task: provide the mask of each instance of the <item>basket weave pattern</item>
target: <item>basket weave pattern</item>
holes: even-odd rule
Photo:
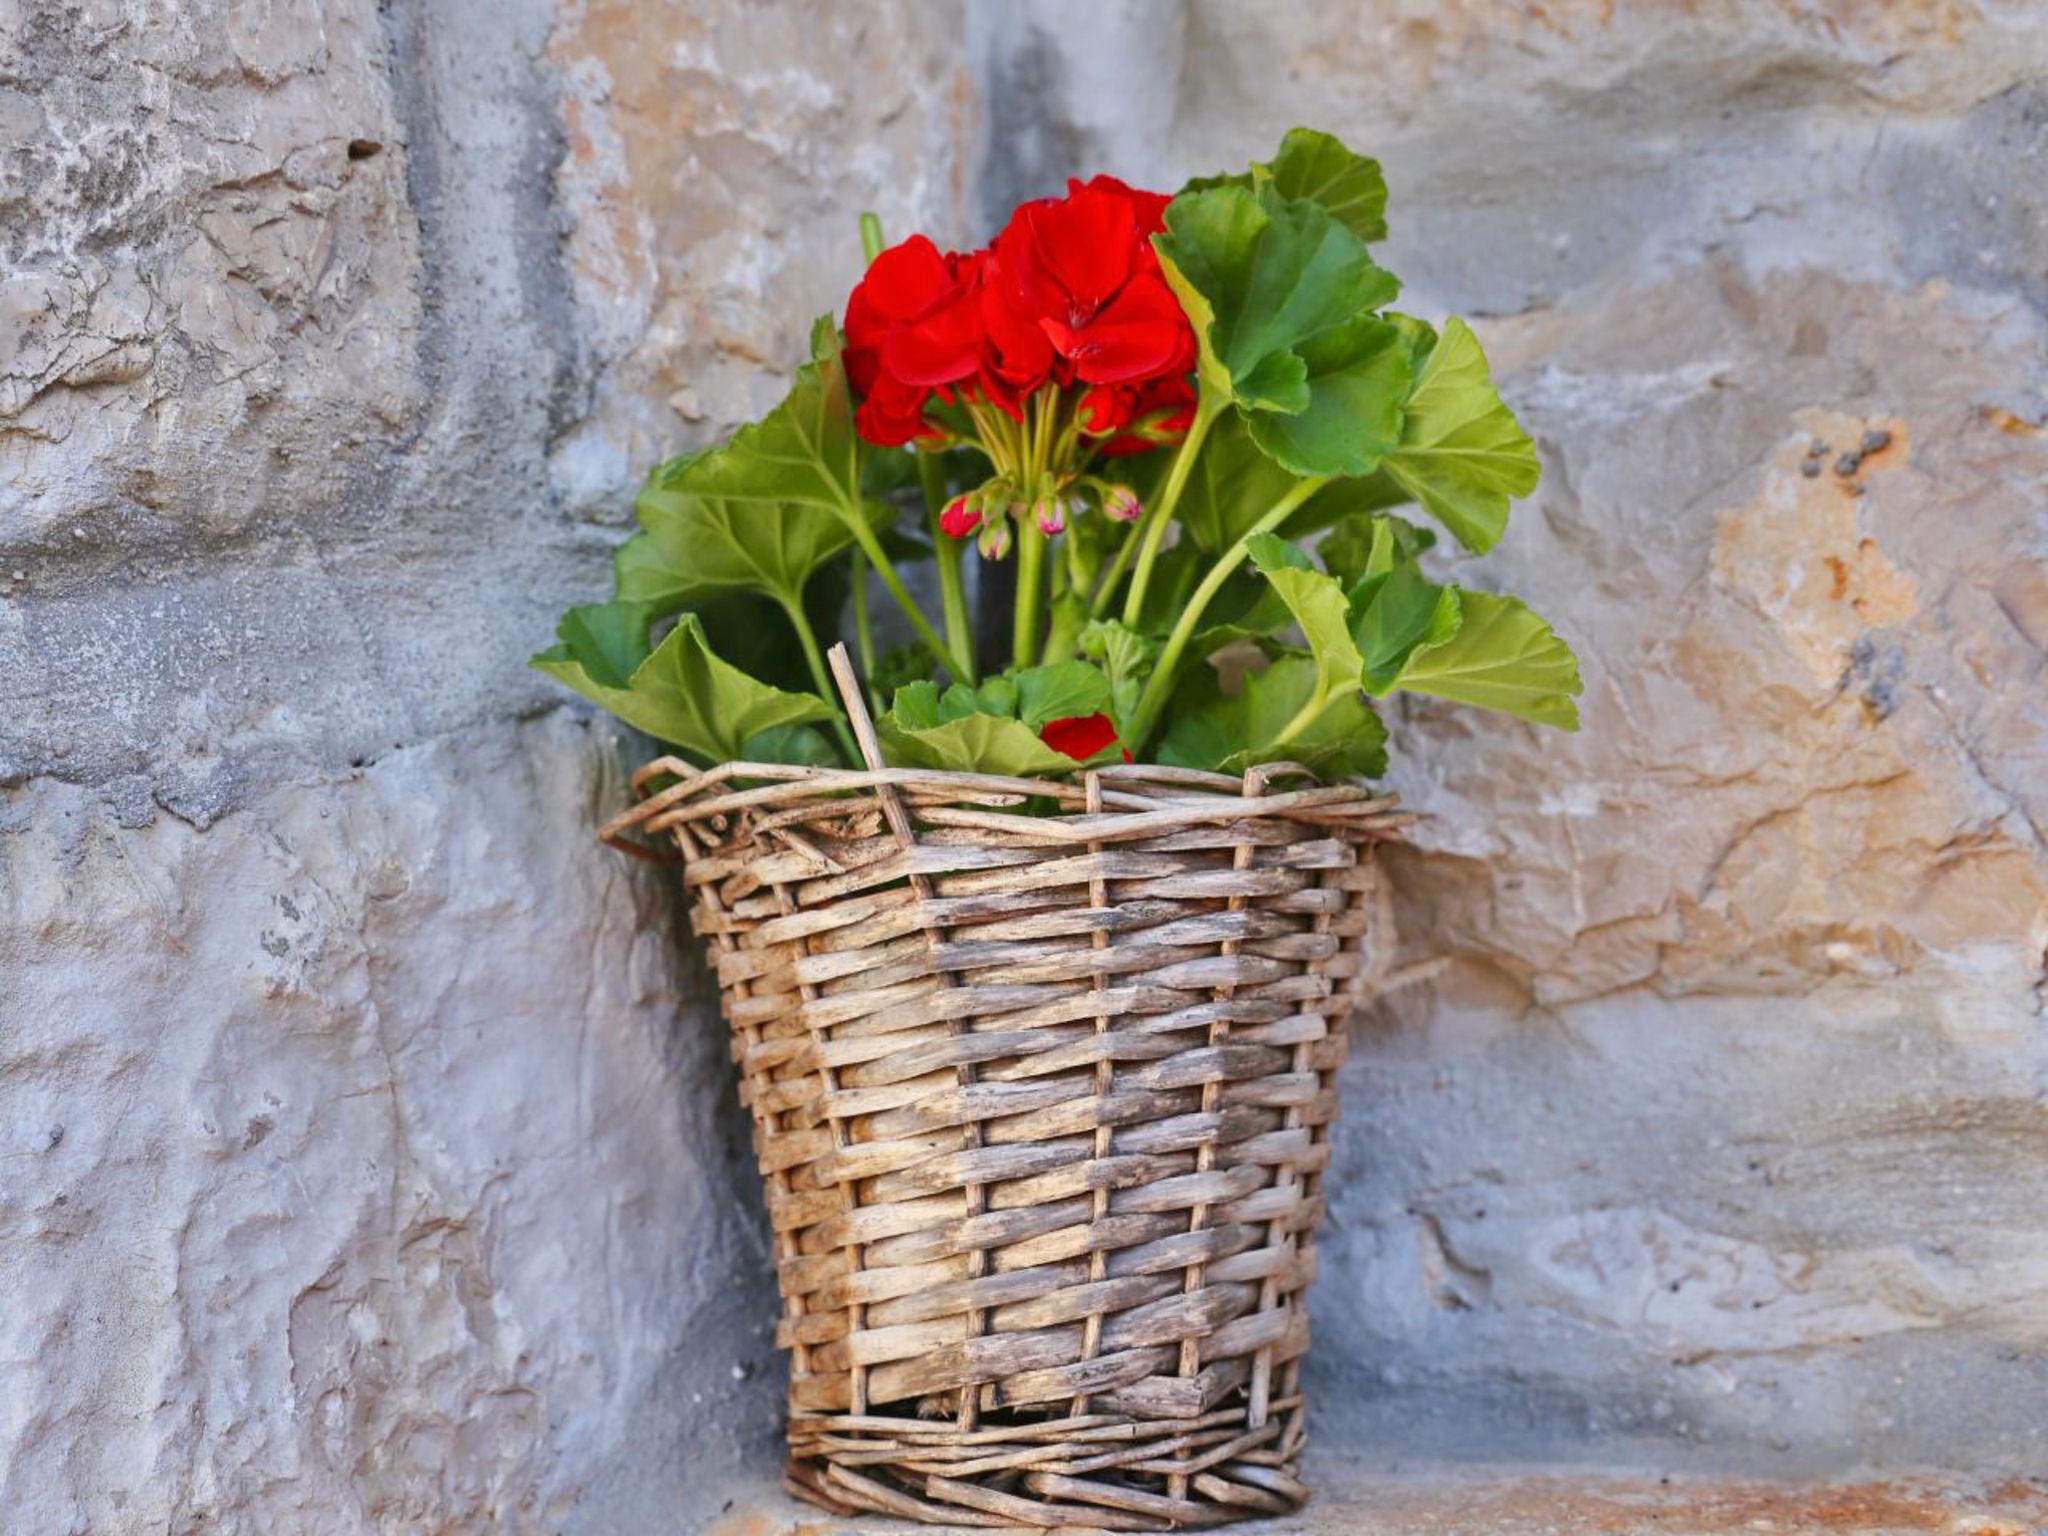
[[[823,1506],[968,1525],[1154,1530],[1292,1511],[1307,1494],[1296,1472],[1304,1435],[1299,1377],[1345,1015],[1382,969],[1366,946],[1379,909],[1370,849],[1400,821],[1390,800],[1272,766],[1237,778],[1149,767],[1101,768],[1073,786],[954,773],[729,765],[705,774],[667,759],[641,771],[679,779],[617,822],[671,837],[683,855],[694,929],[711,945],[767,1193],[783,1305],[777,1342],[790,1353],[788,1485]]]

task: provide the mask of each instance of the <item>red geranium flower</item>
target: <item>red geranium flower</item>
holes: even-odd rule
[[[1149,238],[1161,229],[1165,197],[1136,191],[1113,178],[1100,176],[1087,183],[1072,181],[1066,197],[1022,204],[993,245],[980,308],[991,346],[991,371],[1004,385],[1027,391],[1048,380],[1102,384],[1127,383],[1189,368],[1194,358],[1193,331],[1160,272]]]
[[[921,416],[932,391],[972,378],[981,362],[981,336],[975,296],[981,258],[941,252],[920,234],[879,254],[848,300],[845,361],[849,379],[863,399],[855,423],[863,436],[881,445],[900,445],[926,432]]]
[[[1173,439],[1191,418],[1194,394],[1186,379],[1197,352],[1192,329],[1162,275],[1150,238],[1162,229],[1167,198],[1101,175],[1088,182],[1071,181],[1065,196],[1024,203],[988,249],[968,254],[942,252],[921,235],[881,252],[849,299],[845,323],[847,372],[860,401],[855,425],[867,440],[892,447],[941,430],[925,418],[932,399],[986,401],[1022,422],[1029,397],[1051,384],[1086,392],[1076,406],[1083,429],[1105,454],[1136,453]],[[1074,466],[1033,464],[1020,505]]]
[[[1113,723],[1108,715],[1099,712],[1085,716],[1070,717],[1054,720],[1042,728],[1040,736],[1047,746],[1077,761],[1085,762],[1117,742],[1117,734]],[[1123,749],[1122,754],[1124,762],[1132,761],[1129,749]]]

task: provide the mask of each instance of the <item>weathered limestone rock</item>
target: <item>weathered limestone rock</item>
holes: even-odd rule
[[[806,356],[813,317],[838,308],[862,263],[857,214],[872,209],[895,239],[921,228],[942,242],[961,243],[979,106],[961,51],[958,4],[692,6],[650,30],[647,8],[630,0],[589,0],[562,9],[545,57],[559,73],[565,152],[556,180],[568,227],[565,258],[586,344],[595,355],[594,395],[551,452],[553,477],[571,511],[620,512],[649,465],[689,445],[721,437],[779,400],[791,365]]]
[[[768,1318],[743,1304],[765,1262],[744,1147],[735,1140],[716,1015],[679,1006],[704,985],[678,944],[665,882],[589,840],[590,817],[622,793],[616,744],[561,713],[397,751],[368,769],[278,789],[202,833],[169,816],[123,830],[86,790],[45,781],[15,798],[0,849],[0,1077],[7,1105],[0,1325],[0,1495],[15,1531],[557,1530],[605,1474],[631,1509],[637,1482],[711,1478],[774,1431],[761,1394],[735,1384],[769,1364]]]

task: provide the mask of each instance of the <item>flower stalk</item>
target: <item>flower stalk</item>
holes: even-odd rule
[[[947,500],[943,468],[937,454],[923,450],[916,455],[920,485],[927,512],[927,529],[934,547],[946,644],[941,654],[957,678],[971,684],[977,681],[973,652],[972,631],[965,597],[961,541],[946,535],[940,522]],[[872,665],[863,661],[864,675],[871,675]]]
[[[1021,669],[1037,663],[1037,626],[1047,538],[1034,519],[1026,518],[1018,534],[1018,565],[1016,597],[1013,616],[1013,665]]]
[[[1301,479],[1224,552],[1202,579],[1172,628],[1133,714],[1128,735],[1141,743],[1147,740],[1172,689],[1182,655],[1200,624],[1203,614],[1226,580],[1247,559],[1252,541],[1261,534],[1272,532],[1302,503],[1329,482],[1325,477]]]
[[[1123,543],[1091,606],[1098,614],[1106,607],[1133,549],[1142,545],[1122,613],[1125,624],[1137,625],[1151,574],[1170,521],[1211,425],[1224,407],[1205,391],[1198,400],[1195,415],[1169,469],[1167,480],[1159,495]]]
[[[796,633],[809,670],[820,697],[830,702],[836,700],[829,673],[814,629],[797,594],[777,594],[783,610]],[[835,704],[831,723],[842,749],[858,761],[858,748],[843,710]]]

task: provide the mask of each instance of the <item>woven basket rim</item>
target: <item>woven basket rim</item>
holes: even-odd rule
[[[1326,782],[1298,762],[1256,764],[1240,776],[1140,762],[1075,769],[1079,782],[921,768],[854,769],[733,760],[703,770],[671,755],[646,762],[630,778],[639,802],[599,826],[597,840],[635,856],[666,862],[675,857],[641,842],[638,835],[661,834],[679,823],[840,794],[894,790],[944,805],[976,804],[993,809],[952,812],[946,820],[1055,844],[1118,841],[1170,826],[1280,816],[1322,826],[1338,825],[1387,839],[1417,818],[1399,808],[1399,797],[1354,780]],[[1080,810],[1050,815],[1005,814],[1000,808],[1047,798]],[[654,792],[647,786],[663,774],[678,781]],[[1269,786],[1294,781],[1304,787],[1274,791]]]

